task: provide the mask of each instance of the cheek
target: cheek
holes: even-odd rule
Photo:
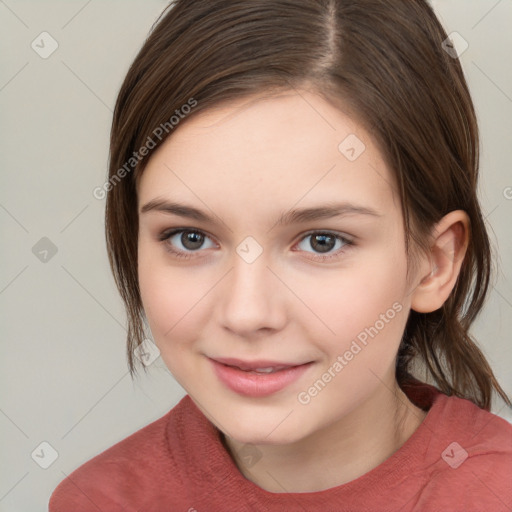
[[[205,297],[216,281],[206,272],[202,272],[198,270],[190,271],[166,263],[166,256],[154,248],[150,251],[141,245],[139,249],[139,264],[138,271],[139,285],[143,307],[155,342],[159,348],[165,361],[166,353],[179,350],[179,346],[194,338],[195,334],[199,332],[203,323],[208,317],[205,307],[207,303]]]
[[[178,274],[174,275],[170,272],[158,272],[157,266],[140,272],[139,277],[140,288],[143,306],[153,333],[156,338],[173,335],[182,328],[182,324],[186,324],[186,318],[192,314],[191,307],[198,299],[198,291],[192,284],[190,279],[180,280]]]
[[[138,276],[139,286],[143,308],[157,345],[161,334],[172,327],[178,301],[178,295],[177,290],[181,289],[174,282],[170,288],[169,272],[165,268],[160,251],[160,247],[158,250],[152,246],[151,242],[143,238],[139,240],[138,255]]]
[[[153,339],[160,351],[161,358],[175,378],[183,385],[189,375],[193,375],[195,371],[195,365],[189,349],[190,341],[198,337],[200,328],[197,316],[201,309],[199,291],[190,278],[183,278],[182,273],[173,271],[169,268],[160,268],[156,266],[140,266],[139,280],[143,306]]]
[[[382,351],[393,352],[398,346],[407,318],[408,304],[404,295],[406,283],[405,254],[403,258],[397,251],[389,250],[376,254],[363,263],[359,261],[358,265],[315,279],[314,293],[310,293],[305,300],[311,310],[318,314],[324,325],[314,318],[309,322],[311,326],[310,337],[315,335],[318,340],[319,327],[324,333],[327,347],[332,356],[348,350],[353,340],[358,339],[362,344],[376,340],[380,342],[374,353],[378,355]],[[302,289],[307,290],[308,284],[304,281]]]

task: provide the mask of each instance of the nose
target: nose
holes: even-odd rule
[[[252,263],[247,262],[234,253],[233,262],[233,268],[225,278],[223,287],[219,291],[219,313],[222,326],[232,332],[241,336],[248,337],[258,333],[282,329],[286,321],[286,289],[268,265],[267,259],[262,256]]]

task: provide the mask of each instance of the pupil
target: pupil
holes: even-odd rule
[[[184,246],[188,249],[193,250],[198,248],[202,245],[203,241],[203,236],[198,233],[194,232],[184,232],[181,237],[181,241]]]
[[[311,240],[310,246],[319,252],[328,252],[334,247],[333,243],[334,237],[330,235],[315,235]],[[316,248],[314,244],[318,244],[319,244]]]

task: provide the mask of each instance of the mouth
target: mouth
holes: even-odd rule
[[[236,368],[243,371],[252,372],[270,373],[292,367],[299,366],[307,363],[286,363],[267,360],[257,360],[250,362],[246,362],[241,360],[230,358],[215,358],[214,360],[219,363]]]
[[[216,375],[225,386],[238,394],[253,397],[258,397],[267,396],[277,392],[283,389],[301,377],[313,363],[312,361],[305,362],[281,362],[265,360],[249,361],[242,361],[237,359],[227,358],[210,359]]]

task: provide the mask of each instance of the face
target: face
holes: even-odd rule
[[[410,293],[406,281],[406,257],[402,215],[392,176],[375,144],[361,125],[311,91],[293,92],[266,99],[255,97],[203,112],[183,123],[151,158],[138,184],[139,226],[139,283],[144,308],[154,340],[168,368],[202,411],[221,431],[242,443],[281,444],[299,441],[348,416],[394,376],[394,361],[410,308]]]

